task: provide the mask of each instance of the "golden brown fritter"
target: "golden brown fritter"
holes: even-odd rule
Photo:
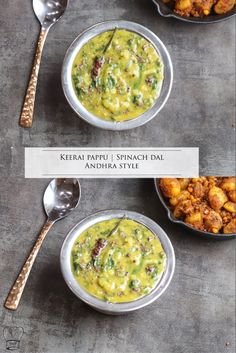
[[[191,15],[195,17],[201,17],[209,15],[211,11],[211,9],[214,4],[214,0],[195,0],[197,1],[193,1],[193,5],[191,11]]]
[[[216,186],[214,186],[209,190],[208,197],[209,203],[211,207],[215,210],[218,210],[222,208],[224,204],[228,201],[228,199],[224,191],[220,188]]]
[[[234,203],[230,201],[229,201],[225,203],[223,207],[229,212],[232,213],[236,213],[236,203]]]
[[[230,200],[231,201],[236,203],[236,190],[232,190],[228,192],[228,196]]]
[[[191,202],[191,200],[182,200],[184,201],[180,201],[176,206],[173,211],[174,217],[178,218],[182,218],[187,214],[189,214],[193,212],[194,210],[194,208]]]
[[[190,181],[189,182],[189,178],[182,178],[177,180],[179,181],[181,190],[185,190],[187,188]]]
[[[191,225],[196,228],[201,229],[203,224],[203,216],[201,212],[200,211],[196,211],[188,214],[187,215],[185,219],[185,222]]]
[[[190,194],[189,191],[185,190],[181,191],[177,196],[170,198],[170,200],[169,200],[171,205],[174,206],[181,202],[181,201],[186,200],[190,198]]]
[[[233,191],[236,190],[236,177],[230,177],[226,178],[223,178],[223,179],[220,185],[221,189],[222,189],[227,192]]]
[[[181,189],[180,190],[180,185],[179,181],[175,178],[162,178],[160,182],[160,184],[163,194],[167,197],[174,197],[178,195],[180,193]]]
[[[223,222],[221,217],[220,214],[215,211],[211,209],[208,214],[204,216],[204,221],[205,229],[209,232],[215,233],[219,233],[220,229],[222,228]]]
[[[214,9],[215,13],[220,15],[228,12],[231,10],[232,10],[235,5],[235,0],[220,0],[215,4]]]
[[[229,223],[224,226],[223,232],[226,234],[231,234],[236,232],[236,218],[235,218],[233,219],[229,222]]]

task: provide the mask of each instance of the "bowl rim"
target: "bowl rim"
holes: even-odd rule
[[[173,82],[173,65],[168,51],[166,47],[156,34],[143,25],[134,22],[123,20],[109,20],[94,24],[83,31],[74,39],[67,50],[63,61],[61,75],[61,81],[64,94],[69,104],[77,115],[88,123],[101,129],[118,131],[132,129],[141,126],[151,120],[159,113],[166,103],[170,95]],[[72,67],[75,57],[84,44],[88,42],[92,38],[101,33],[114,29],[116,27],[135,32],[143,37],[152,44],[160,56],[164,65],[164,77],[160,93],[153,106],[138,117],[120,122],[114,122],[102,119],[94,115],[87,110],[78,99],[73,86],[71,74]]]
[[[155,222],[149,218],[139,213],[125,210],[103,210],[105,211],[100,211],[86,217],[76,224],[68,233],[62,245],[60,256],[60,264],[63,277],[65,281],[73,293],[80,299],[95,309],[108,314],[118,314],[127,313],[144,307],[150,304],[162,295],[169,285],[173,276],[175,268],[175,255],[173,247],[167,235],[161,227]],[[137,221],[150,229],[159,239],[167,256],[166,267],[161,278],[153,290],[148,294],[134,301],[122,303],[111,303],[103,301],[93,296],[83,289],[76,280],[71,269],[71,250],[75,241],[82,232],[93,225],[102,221],[117,218],[121,218],[125,215],[129,219]]]
[[[222,240],[228,240],[236,237],[236,234],[232,233],[228,234],[219,233],[215,234],[215,233],[201,231],[188,224],[183,221],[176,219],[173,215],[171,210],[168,206],[166,201],[160,189],[159,184],[160,178],[154,178],[154,182],[156,193],[161,203],[165,209],[166,209],[169,220],[173,223],[179,224],[180,225],[186,228],[192,232],[201,236],[201,237]]]
[[[221,22],[235,16],[236,12],[236,9],[234,8],[228,12],[224,14],[220,15],[211,15],[203,17],[192,17],[194,16],[186,17],[182,16],[176,13],[166,4],[161,0],[152,0],[155,5],[156,5],[158,13],[163,17],[171,17],[176,19],[185,22],[197,24],[210,24],[214,23]]]

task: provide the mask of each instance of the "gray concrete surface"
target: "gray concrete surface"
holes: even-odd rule
[[[39,25],[32,12],[32,1],[15,1],[1,0],[1,25],[0,29],[1,39],[0,66],[1,84],[0,131],[1,175],[23,175],[23,146],[75,146],[129,146],[133,147],[148,146],[177,146],[200,146],[200,174],[230,175],[235,172],[234,155],[234,135],[235,131],[234,110],[235,36],[234,38],[235,18],[212,25],[196,25],[183,23],[172,19],[165,19],[158,16],[155,7],[150,0],[101,0],[97,1],[73,0],[64,16],[49,33],[42,60],[37,94],[34,127],[29,131],[19,128],[17,124],[30,71]],[[144,126],[128,132],[106,132],[90,126],[76,117],[66,102],[61,89],[60,78],[61,66],[65,52],[72,40],[85,28],[97,22],[114,18],[125,19],[141,23],[155,32],[166,45],[172,57],[174,68],[174,86],[168,103],[156,118]]]
[[[1,230],[0,267],[1,298],[0,307],[0,322],[2,327],[0,333],[0,353],[7,353],[5,340],[2,331],[4,327],[23,327],[24,331],[18,353],[172,353],[234,353],[235,295],[235,280],[234,276],[235,264],[234,240],[220,241],[212,241],[200,238],[169,222],[165,212],[157,199],[152,180],[81,180],[82,196],[80,207],[67,218],[57,223],[48,235],[38,257],[29,279],[18,310],[14,312],[7,311],[2,307],[8,291],[36,237],[45,219],[42,208],[41,197],[48,180],[29,180],[10,178],[0,182],[0,226]],[[74,224],[91,213],[105,208],[122,208],[138,211],[152,218],[160,224],[169,236],[174,246],[177,260],[176,270],[172,283],[164,295],[150,306],[128,315],[116,317],[103,315],[91,309],[76,298],[67,287],[61,275],[59,267],[59,253],[65,235]]]

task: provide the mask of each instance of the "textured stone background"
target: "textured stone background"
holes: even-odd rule
[[[0,226],[1,230],[0,269],[1,285],[0,322],[2,326],[22,326],[25,332],[22,338],[20,353],[179,353],[234,353],[235,294],[234,290],[235,286],[234,267],[235,259],[234,240],[220,241],[212,241],[200,238],[188,232],[182,227],[170,224],[166,215],[158,200],[151,180],[81,180],[82,196],[79,208],[67,218],[55,224],[48,235],[35,263],[18,310],[14,313],[3,309],[3,302],[13,282],[45,219],[41,203],[41,197],[48,180],[28,180],[11,178],[3,181],[0,187]],[[71,227],[84,217],[96,211],[108,208],[122,208],[141,212],[158,222],[168,234],[174,246],[177,260],[175,274],[170,286],[162,297],[148,307],[131,314],[117,317],[103,315],[91,309],[76,298],[67,287],[61,275],[59,267],[59,253],[64,237]],[[0,353],[7,353],[1,328],[0,335]]]
[[[0,68],[1,82],[0,131],[1,175],[23,175],[23,146],[45,146],[112,146],[117,147],[124,146],[139,147],[143,146],[170,147],[200,147],[200,174],[231,174],[235,172],[234,157],[234,87],[235,59],[234,54],[235,44],[234,37],[235,19],[211,25],[196,25],[183,23],[172,19],[165,19],[158,16],[155,7],[150,0],[101,0],[97,1],[73,0],[63,18],[50,30],[43,55],[37,94],[34,127],[30,130],[23,130],[17,126],[33,57],[34,49],[39,29],[39,25],[32,12],[31,0],[25,1],[15,1],[1,0],[1,39]],[[146,26],[156,33],[166,45],[172,58],[174,67],[174,84],[169,101],[159,115],[145,126],[126,132],[110,132],[97,129],[78,119],[66,102],[61,89],[60,74],[63,58],[66,50],[74,38],[85,28],[97,22],[115,18],[136,21]]]

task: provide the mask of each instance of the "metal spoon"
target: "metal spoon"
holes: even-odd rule
[[[33,6],[34,12],[39,21],[41,25],[41,28],[36,49],[35,56],[32,69],[31,74],[22,109],[19,123],[22,127],[26,128],[30,128],[32,125],[34,110],[34,106],[38,76],[40,65],[42,53],[46,37],[51,26],[57,22],[61,18],[65,11],[67,7],[69,0],[33,0]]]
[[[78,206],[80,198],[81,192],[79,181],[76,179],[53,179],[49,184],[45,191],[43,199],[44,207],[45,211],[47,215],[47,220],[44,225],[33,248],[14,284],[9,293],[5,303],[5,306],[7,309],[16,310],[18,306],[25,286],[29,275],[37,255],[46,236],[48,232],[54,223],[59,220],[65,217]]]

